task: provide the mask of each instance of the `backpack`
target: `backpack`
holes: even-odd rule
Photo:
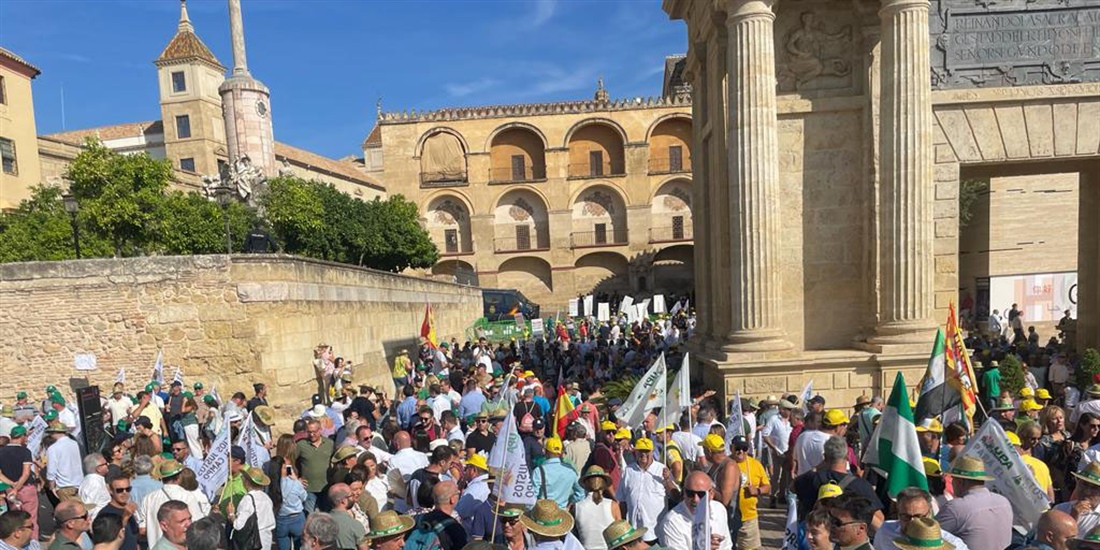
[[[412,531],[410,531],[403,546],[403,550],[440,550],[450,547],[450,541],[444,531],[451,525],[457,523],[452,519],[448,518],[433,525],[427,525],[421,517]],[[448,542],[445,546],[444,541]]]

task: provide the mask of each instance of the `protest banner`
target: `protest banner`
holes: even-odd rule
[[[696,506],[692,524],[692,546],[691,550],[710,550],[712,546],[710,541],[712,533],[710,517],[710,493],[708,491]]]
[[[531,332],[534,337],[540,337],[544,335],[544,322],[542,318],[536,318],[531,320]]]
[[[509,412],[507,419],[505,420],[497,437],[497,442],[503,442],[503,445],[497,444],[492,447],[487,461],[491,472],[497,473],[499,501],[514,504],[534,505],[537,496],[528,466],[523,442],[517,428],[513,412]]]
[[[579,300],[575,298],[570,298],[568,304],[568,311],[570,317],[576,317],[580,316],[579,305]]]
[[[1040,515],[1051,506],[1045,490],[1037,482],[1033,474],[1008,440],[1005,431],[995,419],[988,419],[969,441],[960,455],[970,455],[980,458],[984,463],[987,475],[992,476],[992,480],[986,482],[986,487],[1008,499],[1012,505],[1014,517],[1013,524],[1030,529],[1038,519]]]
[[[616,411],[616,417],[627,426],[635,426],[640,425],[649,411],[661,406],[664,402],[666,387],[666,375],[667,367],[663,352],[654,362],[623,403],[621,407]]]
[[[601,322],[608,322],[610,319],[610,304],[606,302],[601,302],[598,306],[597,320]]]
[[[222,427],[212,444],[196,475],[197,480],[204,493],[211,502],[215,502],[217,492],[228,479],[231,442],[229,424],[227,420],[222,422]]]
[[[629,316],[633,310],[634,300],[631,296],[625,296],[620,303],[619,314],[625,314]]]
[[[595,314],[594,303],[594,298],[591,294],[584,297],[583,301],[583,305],[584,309],[583,314],[586,316],[591,316]]]
[[[653,296],[653,312],[656,314],[661,314],[666,312],[665,298],[663,294],[660,294]]]
[[[32,456],[37,456],[44,436],[47,424],[41,416],[35,415],[34,419],[25,425],[27,432],[27,439],[26,448],[30,451]]]

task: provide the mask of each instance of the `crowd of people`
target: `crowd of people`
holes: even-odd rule
[[[0,549],[310,549],[534,549],[641,550],[648,548],[731,550],[776,547],[823,549],[978,550],[1100,548],[1100,381],[1078,393],[1073,375],[1078,359],[1056,338],[1042,346],[989,334],[971,336],[982,399],[1049,498],[1052,508],[1033,523],[1020,522],[1012,501],[984,487],[991,477],[982,461],[963,452],[974,425],[923,418],[916,428],[928,484],[888,495],[882,473],[864,460],[885,406],[882,396],[862,396],[853,404],[831,404],[819,395],[746,396],[721,402],[713,390],[692,387],[691,406],[671,422],[656,408],[635,426],[618,417],[625,397],[615,382],[643,374],[662,353],[668,365],[679,365],[695,324],[688,308],[673,315],[643,320],[578,318],[548,325],[546,337],[511,342],[452,341],[398,352],[390,369],[394,386],[383,389],[355,383],[356,372],[328,346],[319,346],[312,361],[319,387],[310,404],[288,421],[267,403],[267,385],[257,382],[250,397],[239,391],[223,402],[201,384],[150,382],[134,394],[120,381],[102,403],[110,437],[104,448],[84,449],[81,423],[63,393],[51,386],[40,396],[19,392],[13,404],[0,407],[0,509]],[[489,460],[510,425],[517,431],[530,481],[526,502],[511,502],[501,491],[516,480]],[[759,510],[788,507],[795,525],[781,544],[763,536]],[[999,387],[999,363],[1011,354],[1030,365],[1025,386],[1013,394]],[[228,475],[214,487],[207,484],[219,461],[228,461]],[[224,435],[231,443],[223,457],[215,451]]]

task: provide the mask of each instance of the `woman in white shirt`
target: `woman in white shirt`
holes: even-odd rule
[[[249,518],[255,515],[260,536],[262,548],[268,549],[272,548],[273,534],[275,527],[275,518],[272,501],[264,490],[271,482],[270,478],[258,467],[249,467],[242,470],[244,486],[247,492],[241,500],[234,513],[230,513],[229,517],[233,524],[233,529],[236,531],[244,528]]]
[[[581,484],[587,491],[585,498],[575,504],[576,533],[583,547],[590,550],[606,550],[607,546],[602,533],[612,522],[622,519],[620,507],[614,499],[610,490],[610,478],[600,466],[591,465],[587,468],[581,480]]]

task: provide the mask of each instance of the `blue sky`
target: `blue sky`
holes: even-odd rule
[[[685,24],[667,19],[658,0],[433,0],[242,0],[250,70],[271,89],[276,139],[334,157],[361,153],[358,146],[374,124],[376,100],[381,96],[384,110],[431,109],[438,107],[571,100],[591,97],[600,74],[613,98],[659,95],[664,56],[686,50]],[[74,129],[160,118],[153,61],[175,32],[179,11],[179,0],[0,0],[0,45],[16,52],[44,71],[34,82],[38,133],[62,131],[62,88],[64,92],[65,128]],[[226,0],[188,0],[188,10],[197,33],[225,66],[231,64]]]

